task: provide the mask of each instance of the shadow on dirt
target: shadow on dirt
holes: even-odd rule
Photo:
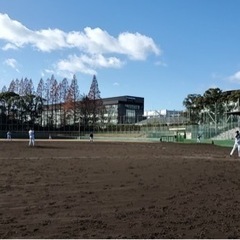
[[[64,149],[64,147],[52,146],[46,146],[38,145],[31,148],[45,149]]]

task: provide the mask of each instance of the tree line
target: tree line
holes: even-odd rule
[[[227,91],[223,91],[219,88],[210,88],[205,91],[203,95],[197,94],[188,94],[186,98],[184,99],[183,103],[190,117],[191,123],[200,123],[213,122],[216,124],[223,120],[223,116],[227,114],[227,113],[231,113],[234,109],[239,108],[236,110],[240,111],[239,106],[240,90]]]
[[[45,81],[41,78],[35,90],[32,80],[27,78],[19,80],[17,79],[11,81],[8,88],[4,86],[0,94],[0,130],[7,130],[10,125],[12,129],[18,130],[36,126],[40,129],[48,129],[77,130],[80,125],[86,127],[92,127],[98,125],[104,125],[104,122],[111,122],[111,109],[108,109],[108,116],[106,117],[106,109],[101,98],[97,80],[94,74],[88,94],[80,94],[78,83],[75,74],[70,82],[66,77],[59,82],[53,75]],[[203,95],[197,94],[188,94],[183,103],[186,109],[183,114],[186,115],[188,114],[191,124],[196,124],[210,122],[219,123],[222,119],[224,114],[230,112],[239,105],[240,94],[240,90],[228,91],[223,92],[220,88],[211,88],[205,91]]]
[[[98,122],[100,117],[104,115],[104,109],[96,77],[94,74],[88,94],[80,94],[79,87],[75,74],[70,82],[66,77],[60,83],[53,75],[45,81],[41,78],[35,90],[32,80],[27,78],[19,80],[18,79],[12,80],[8,88],[4,86],[0,94],[0,118],[1,130],[7,130],[10,125],[13,130],[25,129],[31,127],[53,129],[61,128],[66,129],[67,125],[70,130],[78,129],[80,120],[84,126],[92,126]]]

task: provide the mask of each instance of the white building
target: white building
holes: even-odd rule
[[[144,118],[145,116],[148,120],[148,118],[159,117],[179,117],[183,111],[171,110],[163,109],[165,110],[148,110],[144,111]]]

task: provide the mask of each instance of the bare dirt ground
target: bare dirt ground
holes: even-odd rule
[[[91,143],[80,141],[37,141],[35,147],[28,147],[28,141],[0,141],[0,238],[95,238],[222,238],[240,238],[240,160],[236,157],[229,158],[230,149],[213,145],[168,143],[98,142]]]

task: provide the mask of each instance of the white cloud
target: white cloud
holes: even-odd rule
[[[239,83],[240,83],[240,71],[237,72],[231,76],[227,78],[232,82]]]
[[[70,47],[67,43],[66,40],[66,33],[63,32],[63,31],[56,29],[50,29],[46,30],[42,30],[38,31],[31,36],[31,41],[33,45],[34,46],[39,50],[45,52],[50,52],[52,51]]]
[[[55,67],[57,71],[64,73],[64,75],[68,72],[72,74],[73,74],[79,71],[86,74],[90,74],[92,75],[96,74],[96,71],[92,68],[90,67],[88,63],[87,63],[89,59],[86,57],[85,56],[79,57],[75,55],[71,55],[66,59],[60,60],[56,65]]]
[[[10,59],[6,59],[4,62],[4,64],[12,68],[18,72],[20,71],[18,69],[17,66],[18,65],[16,60],[11,58]]]
[[[2,49],[2,50],[6,51],[10,49],[12,49],[17,50],[18,48],[16,45],[9,43],[5,45]]]
[[[164,62],[160,61],[158,61],[156,62],[155,63],[156,66],[168,67],[168,65]]]
[[[102,55],[98,54],[99,55],[91,55],[93,56],[85,55],[78,56],[74,55],[70,55],[67,59],[63,59],[58,62],[54,67],[59,73],[60,75],[65,76],[69,73],[73,74],[79,71],[83,73],[92,75],[96,74],[96,70],[94,69],[105,68],[110,68],[108,67],[115,68],[120,68],[124,63],[120,60],[118,58],[112,57],[107,58]]]
[[[29,37],[34,33],[28,29],[20,23],[17,21],[10,19],[8,15],[6,14],[0,14],[0,30],[1,28],[0,35],[0,39],[2,39],[15,46],[16,47],[21,47],[25,44],[29,43]]]
[[[128,55],[131,59],[138,60],[145,60],[148,55],[148,54],[153,53],[157,55],[161,53],[159,48],[157,47],[152,39],[146,36],[142,35],[138,33],[132,34],[134,33],[123,33],[119,35],[118,39],[119,45],[122,49],[124,54]]]
[[[54,73],[54,71],[50,69],[45,69],[45,72],[49,75],[55,74]],[[45,73],[40,74],[43,76],[45,76]]]
[[[104,31],[99,28],[91,29],[90,27],[86,27],[83,32],[71,32],[69,33],[67,38],[68,42],[72,46],[78,47],[80,49],[87,53],[92,54],[117,53],[122,53],[122,51],[118,43],[117,39],[111,36],[105,31]]]
[[[69,56],[67,59],[61,60],[56,64],[56,69],[60,71],[79,72],[90,74],[95,73],[97,68],[109,68],[122,67],[125,62],[118,57],[133,60],[137,60],[144,61],[150,54],[159,55],[161,54],[161,50],[154,42],[152,38],[138,33],[132,33],[126,32],[120,33],[117,37],[111,36],[108,32],[98,28],[93,28],[87,27],[81,32],[75,31],[67,32],[57,29],[42,29],[35,31],[29,29],[21,23],[12,19],[6,14],[0,14],[0,39],[7,43],[1,49],[6,51],[10,49],[24,48],[26,46],[30,46],[39,51],[44,52],[48,52],[57,51],[65,49],[75,49],[79,51],[79,56]]]
[[[0,39],[5,40],[9,46],[22,47],[28,44],[34,46],[41,51],[51,51],[63,48],[71,48],[76,47],[90,54],[117,53],[127,55],[131,58],[138,60],[144,60],[148,54],[152,53],[159,55],[161,52],[154,42],[152,38],[146,36],[139,33],[129,33],[127,32],[119,34],[118,38],[115,38],[99,28],[93,29],[89,27],[86,27],[83,32],[72,32],[66,33],[58,29],[45,29],[37,31],[32,31],[17,21],[13,20],[6,14],[0,14]],[[9,47],[5,47],[6,50]]]

